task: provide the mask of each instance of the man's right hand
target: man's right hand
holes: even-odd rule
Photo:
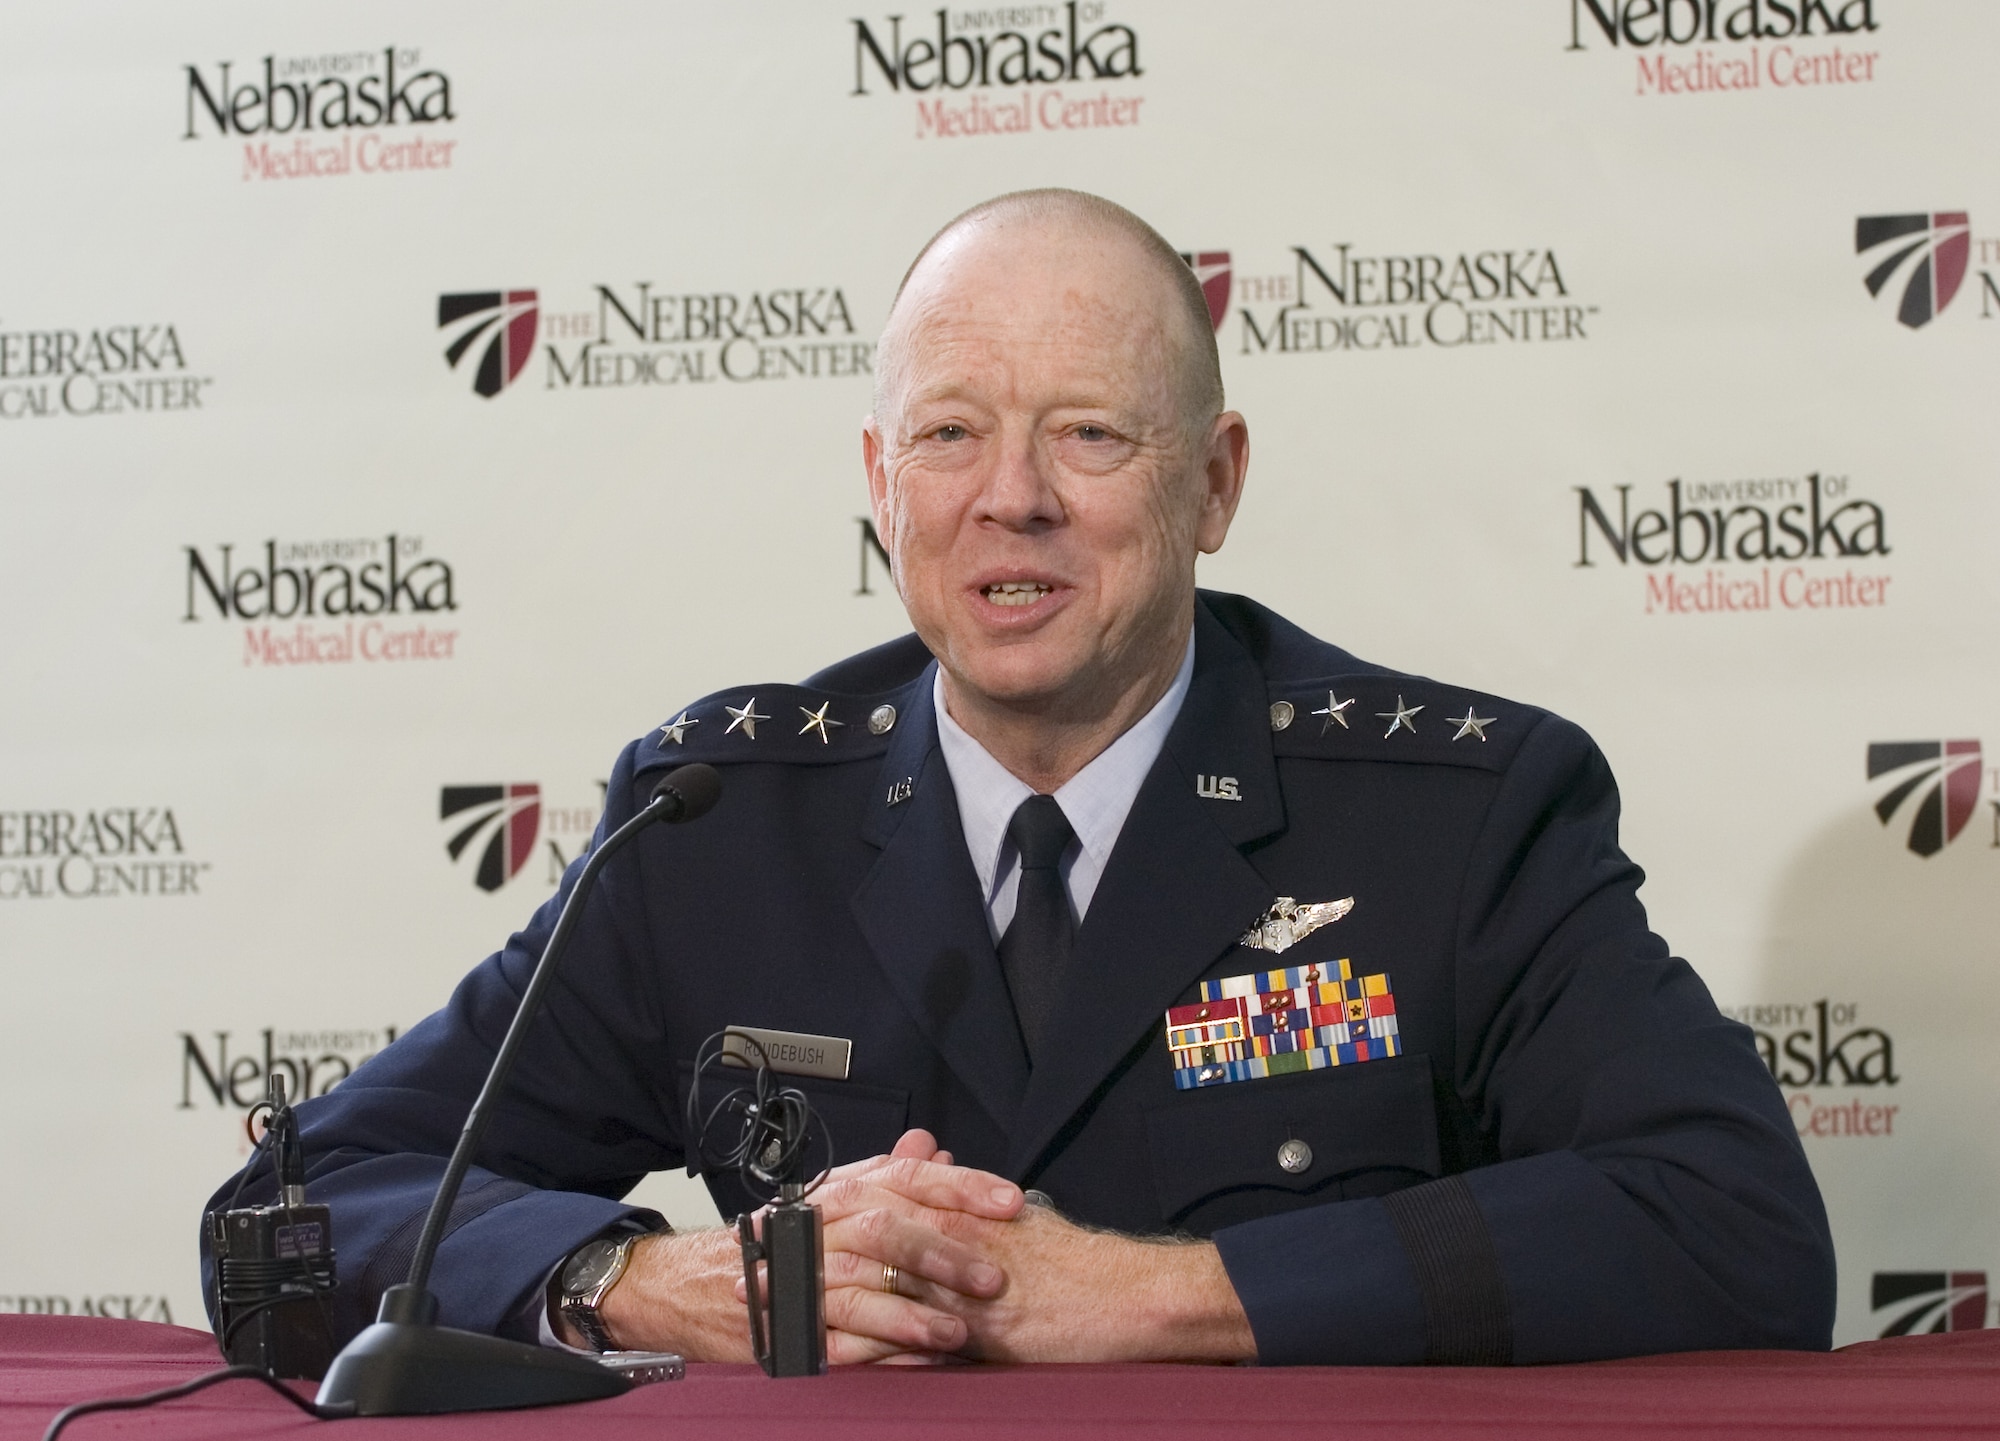
[[[959,1237],[963,1217],[1010,1220],[1025,1204],[1021,1189],[993,1174],[955,1166],[926,1131],[907,1132],[890,1154],[836,1168],[811,1197],[822,1213],[829,1361],[842,1364],[951,1352],[967,1342],[965,1322],[953,1314],[881,1289],[885,1266],[969,1298],[990,1298],[1001,1289],[1005,1277],[983,1249]],[[600,1305],[606,1329],[620,1348],[674,1351],[694,1361],[750,1361],[740,1247],[733,1228],[644,1238],[634,1245],[625,1274]],[[557,1332],[572,1340],[565,1322]]]

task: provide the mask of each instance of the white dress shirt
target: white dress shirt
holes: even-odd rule
[[[1060,865],[1074,916],[1080,926],[1135,798],[1157,757],[1188,693],[1194,662],[1193,631],[1173,683],[1153,708],[1053,794],[1076,834]],[[984,899],[991,935],[997,943],[1014,914],[1020,869],[1018,852],[1007,836],[1008,825],[1020,803],[1036,793],[1001,764],[951,717],[946,707],[941,670],[934,682],[934,699],[941,750],[956,793],[963,832]]]

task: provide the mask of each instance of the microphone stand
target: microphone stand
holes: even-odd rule
[[[566,903],[465,1122],[426,1217],[406,1281],[383,1292],[376,1321],[359,1333],[334,1359],[316,1396],[319,1406],[350,1406],[354,1415],[435,1414],[559,1404],[620,1394],[632,1384],[623,1373],[587,1356],[436,1325],[438,1302],[427,1284],[448,1217],[529,1028],[537,1014],[596,879],[606,862],[638,833],[657,822],[680,823],[705,815],[719,797],[720,780],[713,768],[697,763],[675,769],[656,786],[646,807],[611,834],[589,857]]]

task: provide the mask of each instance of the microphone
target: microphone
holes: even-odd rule
[[[321,1406],[347,1405],[355,1415],[438,1414],[566,1403],[619,1394],[641,1379],[677,1374],[678,1358],[652,1357],[651,1361],[617,1367],[589,1357],[436,1325],[438,1302],[427,1284],[445,1224],[528,1030],[536,1016],[596,880],[608,859],[650,825],[686,823],[703,817],[720,799],[720,778],[714,769],[698,762],[674,769],[655,786],[645,807],[606,838],[589,857],[563,909],[464,1124],[428,1212],[405,1282],[383,1292],[376,1322],[364,1329],[334,1358],[316,1397]]]
[[[696,763],[677,768],[662,779],[651,792],[651,803],[667,806],[659,818],[667,824],[686,823],[700,818],[713,808],[720,797],[720,777],[713,768],[705,764]]]

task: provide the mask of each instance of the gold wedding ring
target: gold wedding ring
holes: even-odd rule
[[[882,1277],[880,1289],[885,1293],[894,1294],[899,1294],[898,1290],[899,1268],[892,1264],[884,1263],[882,1269]]]

